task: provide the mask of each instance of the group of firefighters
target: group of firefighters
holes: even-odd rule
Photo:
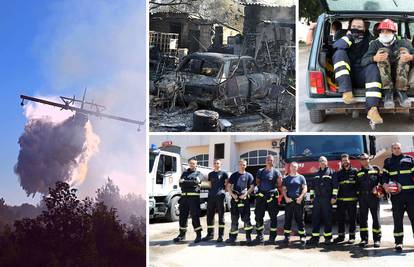
[[[226,243],[232,244],[236,242],[239,231],[239,218],[244,224],[247,245],[261,244],[263,240],[265,211],[270,216],[269,244],[274,244],[277,236],[278,223],[277,219],[280,208],[279,194],[282,194],[285,204],[284,238],[283,243],[288,246],[292,231],[291,227],[293,218],[296,223],[301,245],[318,245],[320,237],[320,229],[323,224],[324,244],[345,242],[345,218],[348,217],[349,225],[349,244],[355,243],[356,229],[357,203],[359,206],[359,219],[360,247],[368,246],[368,215],[370,211],[373,220],[372,231],[374,247],[380,247],[381,235],[380,210],[380,200],[386,193],[391,196],[394,227],[395,251],[403,251],[403,217],[407,211],[414,233],[414,158],[401,152],[401,144],[396,142],[391,145],[392,155],[384,161],[382,172],[377,166],[370,165],[370,156],[364,153],[358,157],[362,168],[358,169],[351,166],[350,156],[346,154],[341,155],[341,167],[337,172],[328,167],[328,159],[322,155],[319,159],[320,169],[312,176],[312,181],[308,185],[305,177],[298,173],[298,163],[292,162],[287,176],[283,177],[280,171],[273,167],[275,158],[270,154],[266,159],[266,167],[259,170],[255,178],[246,170],[247,162],[243,159],[239,161],[239,169],[228,177],[227,173],[221,170],[221,160],[214,160],[214,170],[209,173],[207,181],[203,181],[203,175],[197,169],[197,161],[193,159],[189,160],[189,167],[182,175],[179,183],[182,193],[179,203],[179,235],[172,241],[177,242],[185,240],[188,218],[190,214],[196,236],[195,243],[212,240],[214,236],[214,215],[218,212],[218,235],[217,242],[223,242],[225,226],[224,215],[225,193],[229,193],[231,197],[231,226]],[[202,238],[202,228],[200,222],[200,187],[209,188],[207,207],[207,235]],[[305,195],[309,191],[312,204],[312,237],[307,241],[304,220]],[[332,241],[332,208],[335,203],[337,207],[338,236]],[[250,197],[255,193],[255,227],[251,224]],[[256,233],[256,239],[252,240],[253,227]]]
[[[414,49],[412,45],[409,41],[402,39],[397,36],[397,25],[391,20],[387,18],[374,26],[375,37],[367,30],[367,23],[361,18],[355,18],[350,20],[348,29],[341,37],[334,35],[338,39],[334,40],[333,47],[334,52],[332,57],[335,81],[337,82],[345,104],[352,104],[356,102],[353,93],[353,88],[366,88],[366,106],[368,113],[367,117],[371,124],[382,124],[383,120],[378,111],[378,107],[383,96],[384,109],[392,109],[395,107],[394,100],[394,92],[401,107],[407,108],[411,107],[411,103],[407,95],[407,91],[409,87],[409,74],[412,63],[414,59]]]
[[[385,109],[392,109],[395,107],[394,100],[394,95],[396,95],[400,106],[404,108],[411,108],[411,102],[407,95],[407,91],[412,83],[410,74],[411,67],[414,60],[414,49],[411,43],[407,40],[402,39],[398,35],[396,23],[388,18],[375,24],[373,28],[373,35],[369,31],[369,22],[361,18],[352,18],[348,24],[348,29],[342,29],[342,22],[336,20],[331,23],[331,34],[334,42],[332,46],[332,59],[333,67],[329,64],[326,65],[328,72],[333,73],[333,77],[328,77],[328,84],[339,87],[339,91],[345,104],[352,104],[357,102],[353,93],[353,89],[358,88],[365,88],[366,106],[368,113],[367,117],[370,121],[371,125],[383,123],[383,119],[379,113],[378,107],[382,98]],[[316,24],[310,26],[306,42],[309,46],[312,42]],[[336,85],[332,83],[333,79],[336,83]]]

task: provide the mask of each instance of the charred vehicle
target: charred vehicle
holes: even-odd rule
[[[226,109],[226,106],[243,106],[248,99],[253,98],[263,98],[267,96],[272,87],[280,83],[276,74],[265,73],[260,71],[254,59],[249,56],[240,56],[228,54],[210,53],[211,52],[202,53],[196,52],[184,58],[179,65],[176,71],[165,75],[155,83],[156,94],[160,99],[167,98],[175,101],[170,106],[175,106],[180,100],[182,105],[194,105],[204,107],[213,107],[216,109],[233,113],[230,109]],[[236,109],[235,113],[239,113]]]

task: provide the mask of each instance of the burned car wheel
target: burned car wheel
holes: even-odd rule
[[[310,121],[313,123],[321,123],[325,120],[326,116],[326,110],[309,110]]]

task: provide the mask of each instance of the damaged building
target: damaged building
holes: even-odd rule
[[[245,43],[246,49],[245,53],[255,58],[258,66],[265,71],[281,73],[287,76],[294,76],[295,68],[295,0],[241,0],[241,4],[245,5],[244,12],[245,17],[243,27],[243,35],[245,39]],[[286,65],[285,69],[278,68]]]
[[[176,43],[172,43],[171,48],[176,47],[177,48],[187,49],[189,54],[201,51],[206,51],[211,46],[213,34],[212,29],[214,24],[210,21],[198,18],[196,15],[188,13],[175,11],[176,12],[168,12],[160,10],[160,11],[157,10],[150,14],[150,34],[161,33],[174,33],[177,39]],[[167,43],[162,40],[154,38],[150,41],[152,45],[160,45],[162,52],[166,52],[170,49],[161,45]]]
[[[195,13],[189,12],[185,6],[181,9],[162,6],[150,10],[150,62],[153,73],[150,85],[150,123],[151,131],[259,131],[263,132],[276,131],[293,131],[295,127],[295,73],[294,28],[295,8],[292,1],[234,0],[244,6],[243,27],[242,31],[211,18],[202,18]],[[159,56],[154,56],[156,49]]]

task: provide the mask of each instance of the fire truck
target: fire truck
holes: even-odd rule
[[[149,194],[149,219],[160,218],[164,218],[170,221],[177,221],[179,218],[179,206],[178,202],[181,196],[181,191],[179,185],[179,180],[182,174],[188,167],[187,160],[183,159],[180,154],[180,148],[173,145],[171,141],[165,141],[159,149],[155,144],[151,145],[149,153],[149,180],[150,185]],[[201,189],[200,196],[200,206],[201,210],[206,210],[207,207],[208,189]],[[197,170],[201,172],[204,176],[203,180],[207,180],[208,174],[214,169],[202,166],[197,166]],[[226,209],[229,210],[230,206],[230,196],[226,193],[225,203]]]
[[[340,168],[341,155],[345,153],[350,155],[351,164],[353,167],[360,168],[358,157],[361,153],[366,153],[374,157],[376,154],[376,140],[375,136],[354,135],[287,135],[281,142],[280,146],[281,148],[280,155],[284,163],[284,170],[288,173],[291,162],[296,162],[300,165],[298,172],[305,177],[309,188],[313,185],[315,174],[319,168],[319,164],[318,160],[320,156],[325,156],[328,160],[328,166],[336,171]],[[309,222],[312,206],[310,199],[310,193],[308,192],[305,199],[305,219]]]

